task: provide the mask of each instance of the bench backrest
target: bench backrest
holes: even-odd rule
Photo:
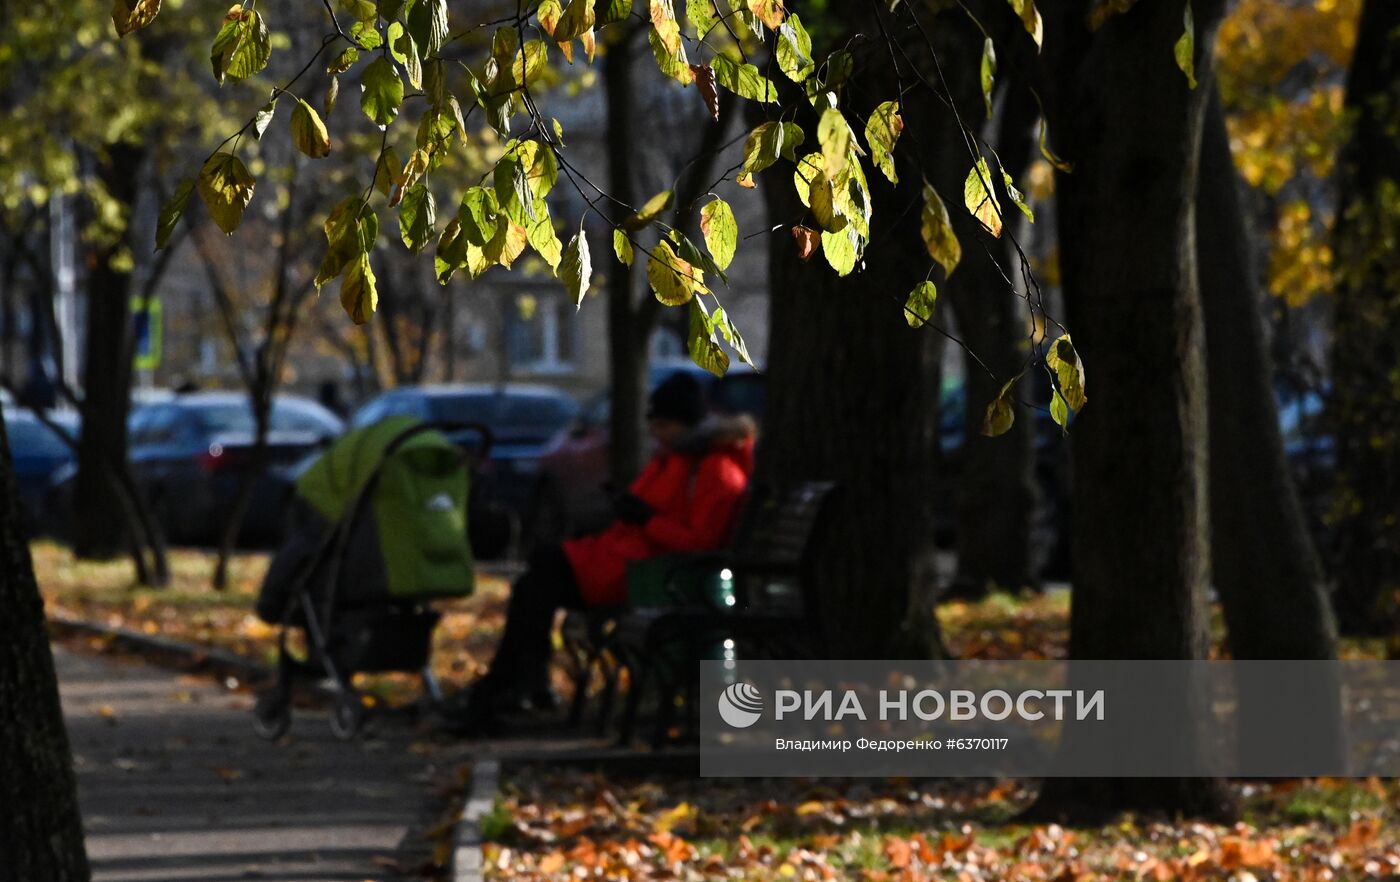
[[[822,481],[801,482],[782,495],[753,498],[750,503],[735,548],[737,558],[754,566],[760,576],[745,588],[745,606],[752,610],[777,611],[801,614],[807,605],[802,593],[805,583],[809,582],[807,570],[822,510],[835,487],[834,482]]]

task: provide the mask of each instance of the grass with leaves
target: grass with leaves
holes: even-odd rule
[[[1392,781],[1319,780],[1235,784],[1245,819],[1235,826],[1147,821],[1128,817],[1110,826],[1086,829],[1023,825],[1014,819],[1034,793],[1021,781],[875,781],[612,779],[593,773],[525,769],[512,776],[487,830],[488,878],[499,880],[622,878],[637,880],[858,880],[884,882],[1011,880],[1073,882],[1096,880],[1229,880],[1239,882],[1392,879],[1400,876],[1400,786]]]

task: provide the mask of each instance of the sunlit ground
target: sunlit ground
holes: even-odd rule
[[[1103,829],[1071,830],[1014,823],[1014,816],[1034,795],[1018,781],[831,782],[664,779],[613,780],[585,772],[524,770],[507,777],[505,795],[487,822],[489,877],[499,879],[627,878],[636,879],[701,879],[1022,880],[1228,880],[1238,882],[1400,879],[1400,785],[1392,781],[1331,780],[1235,783],[1246,817],[1239,826],[1123,822]],[[63,546],[42,541],[33,546],[36,570],[49,610],[223,649],[265,662],[274,658],[277,630],[259,621],[251,610],[268,560],[262,553],[236,556],[227,592],[212,591],[213,555],[185,548],[172,552],[173,585],[157,590],[135,585],[130,562],[78,563]],[[1062,591],[945,604],[937,611],[948,648],[955,656],[991,659],[1063,658],[1068,636],[1069,594]],[[438,604],[445,617],[435,636],[434,669],[449,688],[461,688],[485,669],[503,624],[507,583],[499,577],[482,576],[472,597]],[[409,700],[418,693],[413,677],[380,675],[360,684],[391,703]],[[1383,648],[1379,641],[1347,641],[1343,655],[1377,657]],[[1214,628],[1218,646],[1224,632],[1217,609]]]

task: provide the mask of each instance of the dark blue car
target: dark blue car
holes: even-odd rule
[[[21,505],[28,526],[32,529],[41,529],[49,525],[51,484],[56,473],[74,463],[75,455],[69,444],[32,413],[26,410],[5,408],[4,416]],[[79,429],[79,420],[76,413],[69,411],[54,411],[46,416],[76,440]]]

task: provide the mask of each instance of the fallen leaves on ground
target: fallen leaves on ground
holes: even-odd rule
[[[863,880],[867,882],[918,882],[922,880],[1054,882],[1216,880],[1235,882],[1339,882],[1400,877],[1400,829],[1392,820],[1400,806],[1400,786],[1394,782],[1329,780],[1237,785],[1247,821],[1231,826],[1125,820],[1106,827],[1080,830],[1015,823],[1013,814],[1028,803],[1033,792],[1018,781],[965,780],[956,782],[648,779],[612,780],[595,773],[525,770],[509,781],[497,813],[508,819],[486,849],[487,878],[499,880],[587,879],[674,880]]]
[[[258,620],[253,609],[269,557],[266,553],[239,553],[231,560],[229,588],[215,592],[211,586],[215,554],[199,549],[171,549],[169,559],[173,578],[170,585],[159,590],[136,584],[130,561],[93,562],[76,560],[68,548],[52,542],[35,542],[32,546],[36,575],[48,609],[90,621],[231,652],[265,664],[276,658],[278,628]],[[463,688],[486,669],[503,626],[507,583],[499,577],[478,575],[478,589],[471,597],[435,603],[444,616],[434,635],[433,669],[448,691]],[[366,678],[361,687],[390,703],[414,698],[420,691],[415,674],[385,674]],[[294,649],[303,645],[294,639]]]

